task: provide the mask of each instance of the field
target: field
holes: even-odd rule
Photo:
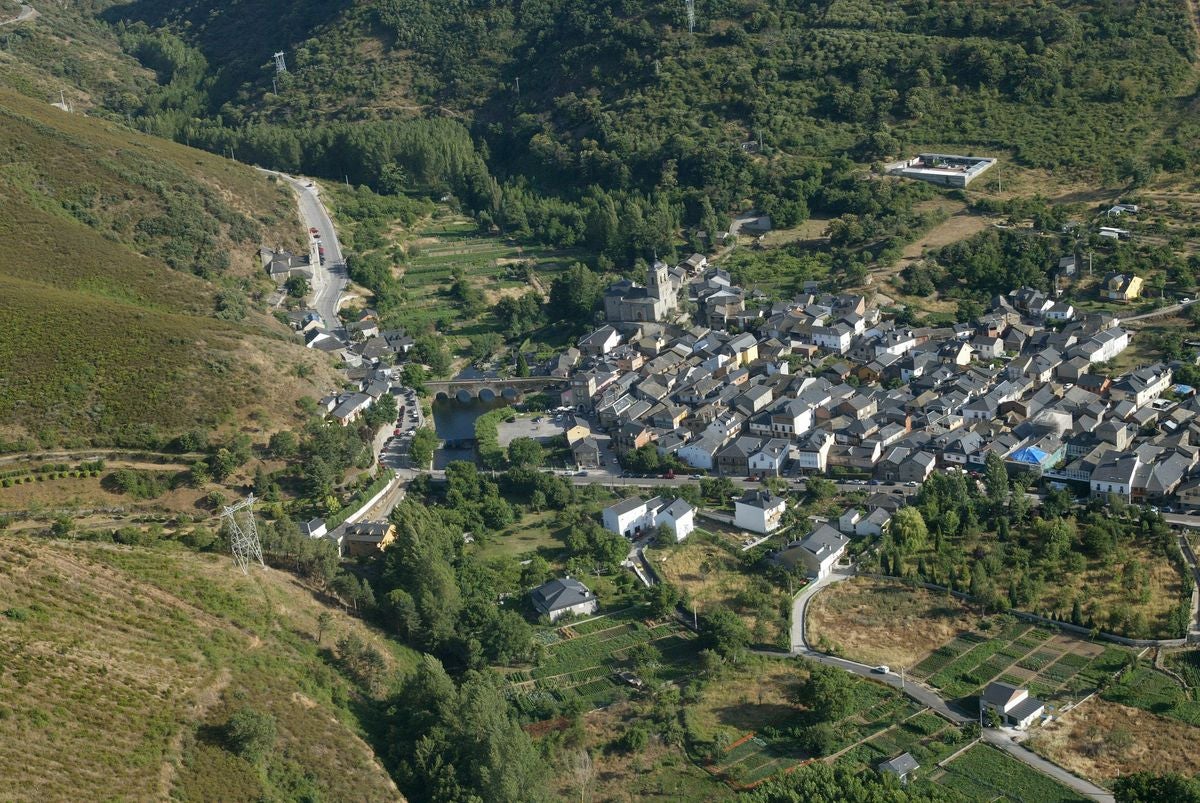
[[[728,607],[737,612],[750,628],[755,640],[763,644],[781,644],[787,639],[790,601],[785,589],[774,586],[756,570],[743,570],[737,549],[728,538],[698,529],[684,542],[664,549],[647,549],[644,556],[664,580],[676,586],[695,602],[699,615],[716,606]]]
[[[608,704],[620,697],[623,689],[631,688],[614,676],[616,672],[633,668],[634,658],[631,651],[640,645],[650,645],[657,651],[655,675],[659,680],[672,681],[691,675],[699,643],[692,633],[673,621],[659,623],[644,621],[641,610],[633,608],[539,634],[538,639],[545,647],[545,657],[533,668],[509,672],[510,696],[519,711],[528,716],[535,716],[548,705],[552,707],[569,700],[581,700],[586,707],[593,708]]]
[[[1096,696],[1046,726],[1041,727],[1027,746],[1076,774],[1101,782],[1135,771],[1193,773],[1195,768],[1195,744],[1200,732],[1197,728],[1177,720]]]
[[[950,788],[972,800],[985,801],[1000,799],[1028,803],[1051,803],[1055,801],[1081,801],[1085,799],[992,746],[979,744],[947,763],[943,771],[934,772],[931,777],[937,784]]]
[[[1200,727],[1200,702],[1193,698],[1195,691],[1184,690],[1172,677],[1146,666],[1138,666],[1123,675],[1119,682],[1106,689],[1103,694],[1106,700],[1141,709],[1164,717],[1168,717],[1196,727]]]
[[[993,679],[1028,686],[1031,694],[1052,703],[1078,700],[1124,666],[1130,653],[1122,648],[1086,642],[1020,622],[998,618],[987,631],[965,633],[939,648],[909,670],[912,675],[941,690],[946,697],[958,698],[974,694]]]
[[[713,761],[703,764],[710,773],[740,787],[753,785],[780,771],[786,771],[814,758],[788,731],[811,723],[804,709],[791,703],[792,690],[808,676],[803,663],[774,661],[737,671],[707,684],[698,703],[688,708],[685,715],[696,738],[723,738],[727,745]],[[849,715],[831,724],[836,737],[827,760],[845,760],[857,765],[870,761],[871,756],[904,746],[946,756],[954,751],[928,737],[943,732],[957,740],[957,730],[948,725],[889,687],[856,678],[853,687],[853,703]]]
[[[928,654],[960,634],[977,628],[983,618],[967,604],[953,597],[895,583],[864,578],[855,578],[821,590],[809,604],[807,614],[807,640],[820,648],[867,663],[911,667]]]
[[[634,750],[614,749],[630,729],[644,722],[652,713],[649,703],[630,701],[617,703],[604,709],[590,712],[582,718],[583,745],[591,754],[595,776],[587,788],[585,799],[597,801],[616,801],[623,800],[675,802],[680,801],[712,801],[732,799],[735,793],[689,760],[679,745],[653,737],[644,747]],[[569,750],[550,787],[556,800],[576,800],[580,798],[580,788],[573,760],[575,752]]]
[[[5,536],[0,571],[0,727],[0,774],[18,799],[247,799],[282,796],[275,784],[306,783],[319,798],[395,800],[399,793],[363,738],[357,692],[323,657],[315,638],[317,615],[327,609],[290,576],[268,571],[245,578],[227,558],[168,549],[140,549]],[[232,711],[246,705],[274,716],[280,737],[261,771],[223,747],[221,728]],[[392,670],[415,666],[415,654],[386,641],[340,611],[330,609],[335,621],[325,634],[325,646],[352,632],[381,647]]]
[[[844,753],[836,761],[853,769],[874,771],[880,763],[894,758],[906,752],[910,753],[923,768],[930,768],[952,755],[970,742],[971,738],[958,728],[930,711],[924,711],[899,722]]]

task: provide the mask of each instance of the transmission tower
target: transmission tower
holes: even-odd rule
[[[695,5],[695,0],[685,0],[686,4],[687,22],[688,22],[689,32],[695,33],[694,32],[696,22]]]
[[[222,517],[228,525],[230,533],[231,549],[235,561],[244,574],[248,574],[251,563],[256,562],[265,568],[253,510],[255,498],[253,494],[233,506],[224,507]]]
[[[277,74],[287,73],[287,69],[285,61],[285,54],[282,50],[274,54],[275,65]]]

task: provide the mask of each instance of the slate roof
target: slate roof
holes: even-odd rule
[[[550,580],[530,593],[534,605],[539,611],[546,613],[566,609],[597,598],[584,584],[573,578],[566,578]]]

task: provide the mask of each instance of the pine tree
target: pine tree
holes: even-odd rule
[[[526,377],[530,376],[530,368],[523,352],[519,352],[516,361],[516,375],[519,377]]]

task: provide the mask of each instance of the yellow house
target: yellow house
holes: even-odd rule
[[[1142,278],[1132,274],[1110,273],[1105,278],[1101,287],[1100,294],[1103,298],[1114,301],[1129,302],[1135,300],[1140,297],[1144,283]]]

